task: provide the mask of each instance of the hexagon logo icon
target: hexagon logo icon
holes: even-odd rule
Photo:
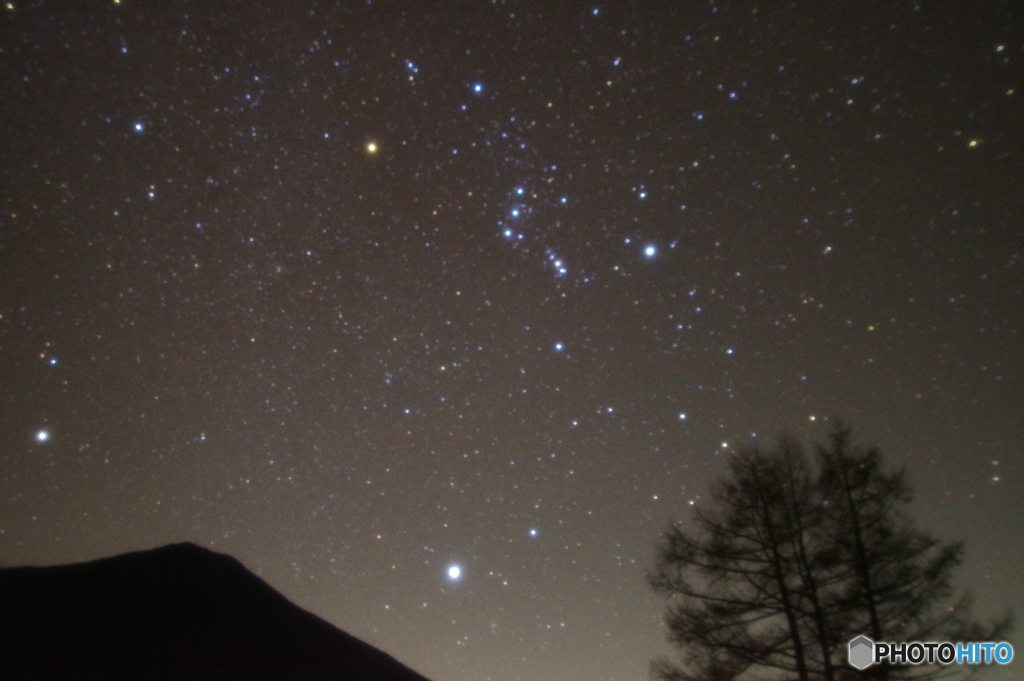
[[[865,636],[861,635],[850,641],[848,645],[848,660],[850,665],[859,670],[863,670],[873,663],[873,656],[874,642]]]

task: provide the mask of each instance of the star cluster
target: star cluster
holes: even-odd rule
[[[0,21],[0,149],[0,563],[67,563],[186,539],[238,557],[291,599],[435,679],[643,679],[651,658],[671,653],[661,622],[663,606],[644,585],[660,532],[701,504],[732,449],[789,433],[818,440],[837,414],[911,474],[921,523],[947,539],[968,538],[964,575],[985,615],[1024,599],[1020,472],[1024,451],[1021,323],[1024,319],[1022,149],[1022,12],[1011,2],[874,4],[685,2],[573,3],[113,2],[26,2],[8,2]]]

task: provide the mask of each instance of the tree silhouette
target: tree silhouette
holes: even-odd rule
[[[670,639],[682,649],[682,666],[661,659],[653,664],[654,675],[666,681],[726,681],[739,678],[818,680],[931,678],[957,672],[964,668],[931,666],[872,666],[860,673],[845,663],[847,642],[862,633],[877,641],[950,640],[991,640],[1009,629],[1010,616],[987,627],[970,620],[968,596],[957,594],[951,580],[962,557],[962,544],[944,544],[914,527],[902,511],[912,498],[904,472],[886,473],[879,450],[852,448],[849,429],[839,423],[830,433],[827,446],[816,446],[816,462],[813,466],[798,441],[783,437],[773,451],[744,448],[729,459],[729,472],[714,489],[710,503],[695,510],[691,530],[675,524],[664,536],[655,570],[648,577],[653,588],[671,599],[666,620]]]

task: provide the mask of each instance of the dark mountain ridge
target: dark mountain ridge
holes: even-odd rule
[[[428,681],[381,651],[291,603],[235,559],[186,542],[68,566],[0,568],[0,678],[11,681],[103,680],[108,681],[248,680],[295,679],[317,681]]]

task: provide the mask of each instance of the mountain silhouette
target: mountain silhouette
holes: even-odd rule
[[[186,543],[77,564],[46,567],[0,568],[0,679],[7,681],[272,681],[428,681],[423,677],[379,650],[291,603],[232,557]]]

